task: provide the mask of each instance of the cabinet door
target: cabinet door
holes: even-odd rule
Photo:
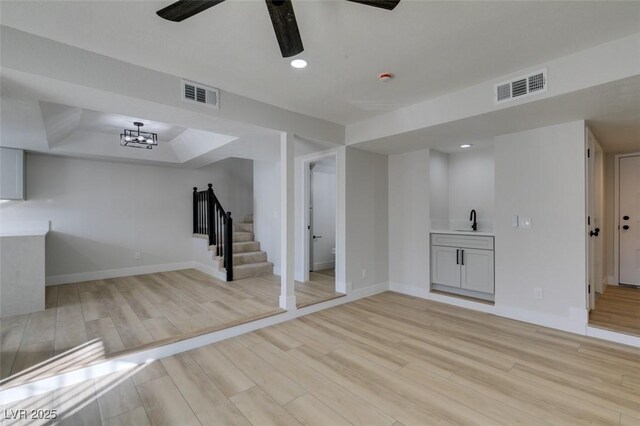
[[[457,263],[457,249],[452,247],[432,246],[432,263],[431,261],[432,271],[431,273],[432,283],[460,288],[460,267]]]
[[[9,148],[0,148],[0,199],[6,199],[19,200],[24,199],[24,153],[22,150]]]
[[[461,287],[465,289],[494,294],[494,252],[489,250],[468,249],[464,248],[461,257]]]

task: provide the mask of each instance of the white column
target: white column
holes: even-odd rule
[[[342,147],[337,150],[336,160],[337,192],[336,207],[337,221],[336,234],[337,238],[336,243],[335,271],[336,279],[336,292],[348,294],[351,292],[351,283],[347,283],[346,276],[346,147]]]
[[[279,306],[284,309],[289,310],[296,310],[294,271],[295,251],[294,231],[295,231],[294,208],[294,135],[290,132],[283,132],[281,135],[280,152],[280,182],[281,186],[280,190],[281,198],[281,293],[279,301]]]

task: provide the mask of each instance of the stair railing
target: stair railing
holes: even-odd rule
[[[231,217],[231,212],[225,211],[220,202],[215,195],[210,182],[207,189],[199,192],[195,186],[193,189],[193,234],[208,235],[208,246],[215,246],[215,250],[216,256],[223,258],[223,265],[226,271],[226,281],[233,281],[233,221]]]

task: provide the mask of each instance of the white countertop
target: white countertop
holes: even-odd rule
[[[435,234],[448,234],[459,235],[480,236],[489,236],[493,237],[495,233],[491,232],[466,230],[431,230],[430,233]]]

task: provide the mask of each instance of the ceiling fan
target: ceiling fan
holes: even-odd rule
[[[274,29],[279,46],[283,57],[290,57],[301,53],[304,49],[295,16],[291,0],[266,0],[267,7]],[[156,12],[158,16],[170,21],[179,22],[191,17],[199,13],[224,1],[225,0],[180,0]],[[346,0],[348,1],[389,10],[393,10],[401,0]]]

